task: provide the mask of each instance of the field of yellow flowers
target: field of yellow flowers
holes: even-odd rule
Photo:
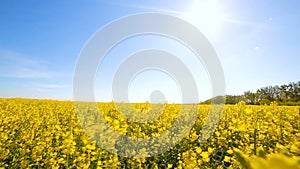
[[[249,106],[242,102],[236,105],[226,105],[219,124],[211,137],[206,142],[199,142],[198,136],[202,131],[205,120],[210,110],[210,105],[198,105],[198,116],[188,135],[172,148],[161,154],[140,158],[131,158],[112,153],[104,149],[91,139],[83,128],[93,123],[98,115],[86,104],[86,111],[83,118],[77,113],[73,102],[66,101],[21,99],[0,99],[0,168],[254,168],[299,168],[300,162],[300,106],[279,106],[275,103],[263,106]],[[189,113],[189,105],[168,104],[163,107],[163,112],[155,121],[144,123],[138,123],[127,119],[118,112],[113,103],[97,103],[105,120],[119,133],[128,137],[147,138],[155,136],[171,127],[178,114],[179,108]],[[141,113],[145,113],[152,107],[147,103],[142,104],[134,104],[133,107]],[[110,143],[117,146],[117,141]],[[149,154],[150,149],[144,152]],[[124,104],[124,107],[132,105]],[[98,133],[100,138],[102,133]]]

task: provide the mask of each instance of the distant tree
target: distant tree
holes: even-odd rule
[[[245,92],[244,91],[244,96],[245,100],[244,101],[249,104],[254,104],[255,102],[256,97],[255,99],[255,93],[253,93],[249,91]]]
[[[299,102],[300,102],[300,81],[298,81],[295,86],[295,92],[294,90],[296,101]]]
[[[273,86],[263,87],[259,89],[255,92],[253,93],[249,91],[243,93],[245,94],[242,95],[226,95],[226,104],[235,104],[239,102],[243,101],[248,104],[269,104],[274,101],[278,102],[279,104],[290,105],[300,105],[300,81],[296,82],[298,83],[292,82],[287,85],[285,84],[279,86],[277,85]],[[222,98],[220,97],[216,97],[203,102],[209,105],[214,99],[215,101]]]
[[[280,99],[278,100],[286,102],[287,98],[287,85],[282,85],[279,87],[280,93]]]

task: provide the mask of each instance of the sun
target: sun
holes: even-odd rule
[[[221,26],[223,15],[220,9],[220,7],[216,0],[194,0],[188,8],[184,13],[182,17],[186,20],[191,23],[195,26],[205,35],[211,37],[216,36],[221,27]]]

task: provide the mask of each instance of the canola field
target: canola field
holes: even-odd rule
[[[225,105],[220,122],[208,140],[200,142],[199,137],[203,131],[203,127],[210,110],[210,105],[185,105],[169,104],[164,106],[159,117],[150,122],[139,123],[126,118],[120,114],[113,103],[96,103],[107,123],[120,135],[136,138],[149,138],[158,136],[163,132],[171,127],[181,110],[188,115],[193,108],[197,106],[198,113],[195,121],[186,136],[170,149],[159,154],[150,155],[157,149],[143,149],[143,154],[150,157],[133,158],[126,157],[126,153],[132,154],[136,152],[126,152],[126,146],[134,147],[139,145],[126,145],[118,138],[106,141],[115,148],[117,153],[113,153],[97,144],[97,139],[89,137],[85,129],[96,124],[99,115],[89,103],[84,104],[84,112],[78,113],[73,102],[66,101],[21,99],[0,99],[0,168],[189,168],[262,168],[300,168],[300,106],[278,106],[275,102],[270,105],[256,106],[246,105],[242,102],[235,105]],[[122,104],[124,110],[130,111],[131,106],[138,112],[146,114],[151,109],[155,109],[148,103],[142,104]],[[99,132],[94,134],[101,138],[111,138]]]

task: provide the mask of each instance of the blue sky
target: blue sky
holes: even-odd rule
[[[209,1],[205,0],[193,1],[166,0],[162,1],[139,1],[135,0],[127,1],[103,1],[99,0],[85,1],[81,0],[75,1],[51,1],[47,3],[35,0],[23,1],[0,1],[0,97],[17,97],[63,99],[73,99],[72,86],[73,74],[78,56],[85,43],[97,30],[114,20],[127,15],[145,12],[159,12],[173,15],[185,19],[200,29],[209,40],[215,49],[222,64],[226,82],[226,94],[241,94],[246,90],[254,91],[259,88],[270,85],[283,84],[300,80],[300,71],[299,67],[300,61],[300,14],[299,10],[300,1],[296,0],[280,1],[262,0],[242,0],[238,1],[230,0]],[[151,48],[161,48],[180,55],[179,58],[191,68],[197,82],[200,101],[211,97],[210,83],[204,68],[199,64],[194,62],[188,51],[171,40],[166,38],[151,36],[145,36],[127,40],[108,54],[99,69],[95,81],[95,94],[98,101],[111,101],[111,82],[118,65],[129,54],[140,49]],[[165,98],[170,102],[180,102],[180,91],[172,79],[165,74],[153,71],[142,74],[132,81],[128,94],[131,101],[144,101],[150,98],[151,91],[159,89],[165,94]]]

